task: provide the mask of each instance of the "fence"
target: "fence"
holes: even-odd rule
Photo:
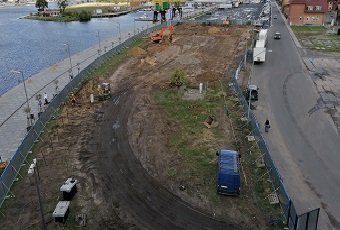
[[[84,69],[67,84],[63,90],[59,92],[55,98],[50,103],[48,107],[40,116],[28,132],[0,178],[0,208],[8,194],[17,176],[20,169],[36,140],[40,139],[40,135],[45,129],[50,119],[57,113],[64,101],[68,98],[71,93],[77,90],[83,82],[87,80],[91,73],[104,63],[109,59],[118,54],[124,49],[142,37],[147,35],[154,30],[158,30],[167,25],[167,23],[163,23],[139,32],[140,33],[129,38],[121,44],[111,49],[110,51],[99,57],[92,63]],[[282,211],[282,215],[275,220],[271,220],[274,224],[284,217],[287,221],[289,229],[316,229],[318,219],[319,209],[301,215],[297,215],[294,207],[285,188],[278,172],[275,166],[267,146],[259,128],[255,117],[252,112],[248,108],[248,104],[244,97],[243,93],[237,81],[238,74],[244,65],[245,57],[239,65],[232,78],[234,89],[245,113],[249,111],[249,124],[252,134],[255,138],[271,180],[279,200]],[[213,21],[203,21],[206,23],[218,25],[221,21],[211,22]],[[200,23],[197,21],[190,21],[190,23]]]
[[[0,188],[0,208],[4,201],[8,196],[9,192],[12,196],[10,189],[17,177],[21,167],[25,161],[34,143],[40,138],[40,134],[46,129],[46,126],[51,118],[57,113],[63,103],[69,96],[73,92],[85,81],[87,80],[91,73],[108,60],[119,53],[124,49],[135,42],[142,37],[147,35],[154,30],[158,30],[167,25],[166,22],[146,29],[135,35],[129,38],[103,55],[98,57],[96,60],[85,68],[67,84],[63,90],[59,92],[56,96],[50,103],[48,107],[40,116],[28,132],[4,171],[1,176],[0,181],[1,181]]]
[[[238,79],[238,75],[241,70],[246,64],[248,50],[247,49],[244,59],[240,63],[237,69],[232,77],[232,86],[242,107],[244,114],[249,114],[247,121],[250,129],[251,133],[255,140],[263,160],[265,166],[269,175],[274,190],[277,196],[282,212],[281,216],[277,217],[276,219],[270,218],[270,215],[264,215],[269,218],[271,223],[274,224],[278,223],[284,217],[290,230],[308,230],[317,229],[318,218],[319,214],[319,208],[312,211],[299,215],[296,213],[295,208],[285,188],[278,171],[277,170],[268,148],[265,141],[262,136],[258,123],[254,115],[249,107],[248,101],[246,100],[237,80]],[[263,210],[258,199],[259,197],[259,193],[256,186],[256,193],[257,203],[261,210]]]

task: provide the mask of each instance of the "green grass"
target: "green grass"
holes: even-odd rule
[[[79,20],[78,17],[72,16],[55,17],[47,17],[31,16],[26,16],[25,19],[39,20],[44,21],[48,21],[65,22],[77,21]]]
[[[294,32],[297,31],[324,31],[327,29],[323,26],[291,26],[291,28]]]

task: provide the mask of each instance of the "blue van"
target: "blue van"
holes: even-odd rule
[[[231,150],[220,150],[218,154],[218,164],[217,187],[217,192],[221,194],[234,195],[236,195],[240,194],[240,170],[239,155],[237,151]]]

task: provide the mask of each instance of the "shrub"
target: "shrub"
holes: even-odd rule
[[[78,16],[79,21],[90,21],[91,19],[91,13],[87,11],[84,10],[80,12]]]

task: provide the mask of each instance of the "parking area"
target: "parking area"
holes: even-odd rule
[[[210,15],[206,15],[196,18],[198,20],[242,20],[246,21],[251,20],[258,20],[260,15],[263,8],[263,4],[259,3],[250,3],[246,4],[240,4],[238,8],[222,9],[218,10],[214,12]]]

